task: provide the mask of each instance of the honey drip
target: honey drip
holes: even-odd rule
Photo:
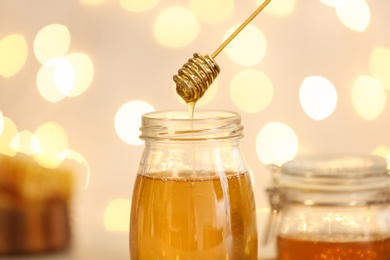
[[[195,102],[189,102],[188,104],[187,102],[187,107],[189,115],[189,118],[192,120],[194,116],[194,114]]]

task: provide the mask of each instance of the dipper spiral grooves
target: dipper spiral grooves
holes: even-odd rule
[[[204,56],[198,53],[194,53],[192,58],[186,63],[183,66],[173,78],[176,84],[176,91],[187,103],[191,102],[195,102],[202,97],[205,92],[215,79],[219,73],[220,69],[217,63],[207,54]]]
[[[265,0],[255,11],[255,12],[242,23],[222,44],[211,56],[207,55],[203,56],[196,52],[190,60],[186,63],[183,66],[173,78],[176,84],[176,92],[188,103],[194,103],[201,98],[220,72],[220,68],[214,59],[238,33],[264,9],[272,0]]]

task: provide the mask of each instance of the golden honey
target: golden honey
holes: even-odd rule
[[[357,240],[350,242],[319,242],[311,240],[305,240],[298,238],[294,238],[278,237],[277,243],[278,245],[278,260],[346,260],[390,260],[390,237],[382,239],[375,239],[368,241]]]
[[[217,177],[212,177],[204,179],[196,178],[170,179],[163,175],[155,174],[148,176],[137,175],[133,196],[130,237],[131,259],[235,259],[239,260],[252,259],[257,259],[257,241],[255,207],[254,198],[248,173],[232,175],[228,174],[221,178]]]

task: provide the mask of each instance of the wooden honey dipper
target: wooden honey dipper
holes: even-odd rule
[[[182,68],[178,70],[178,74],[173,76],[173,78],[176,84],[176,91],[183,100],[187,103],[194,103],[201,98],[220,72],[220,68],[214,59],[244,28],[248,24],[272,1],[270,0],[265,0],[262,5],[259,6],[252,15],[245,20],[221,45],[211,56],[207,54],[204,56],[198,53],[193,54],[193,58],[190,58],[188,62],[184,64]]]

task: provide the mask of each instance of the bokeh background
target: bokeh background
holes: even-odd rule
[[[172,77],[194,53],[212,54],[229,34],[263,2],[258,0],[77,0],[70,1],[52,0],[0,0],[0,153],[12,155],[18,152],[30,154],[41,164],[51,168],[60,167],[64,164],[73,167],[76,177],[75,193],[72,203],[72,226],[74,237],[72,249],[64,254],[47,256],[54,259],[129,259],[128,244],[129,215],[133,184],[143,149],[143,142],[138,139],[141,114],[149,111],[187,108],[176,93]],[[371,153],[390,158],[390,105],[388,101],[390,88],[390,50],[389,1],[357,0],[273,0],[215,59],[223,71],[194,109],[217,109],[237,111],[241,114],[245,128],[242,148],[254,181],[259,227],[259,258],[268,258],[273,256],[272,245],[265,248],[260,243],[269,210],[264,190],[269,183],[270,174],[265,165],[270,164],[280,165],[302,153]]]

